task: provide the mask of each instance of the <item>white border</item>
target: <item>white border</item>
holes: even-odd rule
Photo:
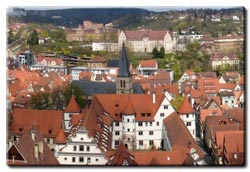
[[[99,170],[112,171],[120,171],[135,170],[139,172],[150,171],[154,170],[159,171],[187,171],[200,170],[204,171],[213,170],[210,168],[166,168],[125,168],[86,168],[82,167],[78,168],[45,168],[9,168],[6,164],[6,142],[5,144],[6,138],[6,85],[6,44],[6,11],[7,7],[13,6],[22,7],[20,6],[39,7],[48,7],[55,8],[59,6],[70,7],[132,7],[157,7],[162,8],[162,6],[169,7],[216,7],[239,6],[243,6],[248,10],[249,5],[248,0],[174,0],[170,1],[164,0],[41,0],[37,1],[33,0],[0,0],[0,16],[1,28],[0,35],[1,59],[0,63],[1,77],[0,76],[1,82],[0,95],[1,123],[1,133],[0,149],[1,155],[0,157],[1,171],[48,171],[52,170],[59,171],[64,171],[73,170],[80,171],[84,170],[91,171]],[[224,168],[216,169],[212,168],[215,170],[226,171],[245,170],[250,170],[247,168],[241,168],[237,169],[233,168]],[[249,156],[247,156],[247,164],[249,164]],[[245,17],[248,19],[248,11]],[[249,40],[249,35],[247,35],[246,39]],[[249,126],[246,124],[247,128]],[[249,139],[246,143],[248,143]]]

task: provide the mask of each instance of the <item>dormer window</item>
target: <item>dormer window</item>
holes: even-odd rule
[[[48,130],[48,133],[51,134],[52,134],[52,130]]]
[[[141,116],[144,117],[145,117],[145,113],[141,113]]]
[[[151,115],[151,113],[147,113],[147,117],[150,117]]]
[[[22,132],[23,130],[23,128],[19,128],[19,132]]]

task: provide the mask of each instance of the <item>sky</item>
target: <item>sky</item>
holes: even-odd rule
[[[193,8],[198,8],[196,9],[205,8],[219,9],[224,8],[233,8],[236,6],[149,6],[151,7],[145,6],[134,6],[132,7],[146,9],[152,11],[159,12],[173,10],[183,10]],[[26,7],[28,6],[17,6],[15,7],[22,8],[23,8],[27,10],[44,10],[61,9],[78,8],[96,8],[93,6],[89,7],[79,6],[53,6],[55,7],[49,6],[41,6],[37,7],[33,6]],[[112,6],[107,6],[103,7],[103,5],[101,8],[107,8],[112,7],[117,8],[120,6],[116,7]],[[8,8],[8,11],[10,11],[16,6],[13,6]],[[97,7],[99,8],[101,7]],[[131,6],[130,8],[132,8]]]

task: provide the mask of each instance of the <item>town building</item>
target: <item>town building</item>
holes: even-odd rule
[[[210,55],[210,63],[213,70],[216,70],[219,66],[223,66],[227,65],[232,66],[239,67],[239,63],[240,61],[237,55],[235,54],[218,53],[217,53]]]
[[[141,60],[137,69],[139,73],[143,75],[144,76],[151,76],[156,74],[158,70],[158,64],[156,60]]]
[[[113,52],[117,52],[118,50],[118,43],[106,42],[93,42],[92,45],[92,51],[102,51]]]
[[[121,32],[118,38],[118,48],[121,48],[123,43],[132,51],[135,52],[144,52],[151,53],[155,47],[159,50],[162,46],[165,50],[165,53],[170,53],[174,51],[175,51],[176,44],[176,40],[175,39],[169,31],[163,31],[143,30],[124,30],[126,31],[121,31]]]
[[[73,116],[71,122],[72,122],[72,126],[67,137],[63,130],[62,129],[56,139],[55,154],[55,156],[62,166],[63,165],[104,165],[107,161],[105,157],[105,152],[104,152],[99,148],[97,143],[95,142],[94,141],[93,137],[90,137],[88,132],[85,127],[86,121],[88,119],[83,119],[82,114]]]
[[[223,37],[219,37],[215,39],[214,38],[214,43],[215,47],[223,52],[227,53],[234,52],[234,53],[239,51],[243,52],[244,50],[244,37],[242,36],[221,36]]]
[[[35,62],[35,57],[33,53],[29,51],[24,51],[26,52],[19,53],[18,56],[18,60],[19,66],[24,64],[28,66],[31,65],[33,65]]]
[[[36,165],[37,166],[55,166],[59,165],[59,163],[45,141],[43,135],[38,128],[34,127],[33,127],[29,129],[25,131],[25,132],[18,140],[14,141],[7,151],[7,165],[14,166]]]
[[[196,136],[196,124],[195,111],[192,107],[187,96],[185,96],[183,101],[179,108],[178,108],[177,112],[180,117],[183,121],[185,125],[195,140]]]
[[[107,61],[104,57],[98,56],[96,56],[92,58],[87,62],[88,67],[91,68],[103,68],[107,67]]]
[[[30,129],[34,127],[37,127],[41,133],[49,147],[52,151],[54,151],[55,145],[55,139],[57,136],[59,132],[62,127],[63,112],[59,110],[42,110],[30,109],[26,109],[14,108],[12,116],[11,115],[12,119],[10,126],[8,142],[8,146],[11,147],[15,141],[18,141],[22,135],[28,131]]]

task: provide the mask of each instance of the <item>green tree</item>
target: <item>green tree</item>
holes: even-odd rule
[[[72,96],[73,94],[75,97],[77,102],[82,109],[86,104],[86,102],[84,98],[84,93],[79,86],[75,85],[73,83],[71,84],[65,89],[64,94],[66,106],[65,104],[66,107],[68,103],[69,103],[70,99]]]
[[[153,50],[152,49],[153,58],[155,58],[159,57],[159,52],[157,48],[155,46]]]
[[[161,47],[160,50],[159,54],[159,58],[164,58],[165,56],[165,51],[164,47]]]
[[[178,96],[174,98],[171,102],[171,103],[175,110],[179,110],[178,109],[182,103],[184,99],[182,96]]]
[[[34,45],[38,45],[38,35],[35,29],[30,35],[27,41],[28,45],[33,46]]]
[[[194,72],[198,73],[202,71],[201,67],[199,66],[195,66],[193,70]]]
[[[9,44],[15,41],[14,34],[13,35],[13,30],[11,28],[8,33],[8,44]]]

